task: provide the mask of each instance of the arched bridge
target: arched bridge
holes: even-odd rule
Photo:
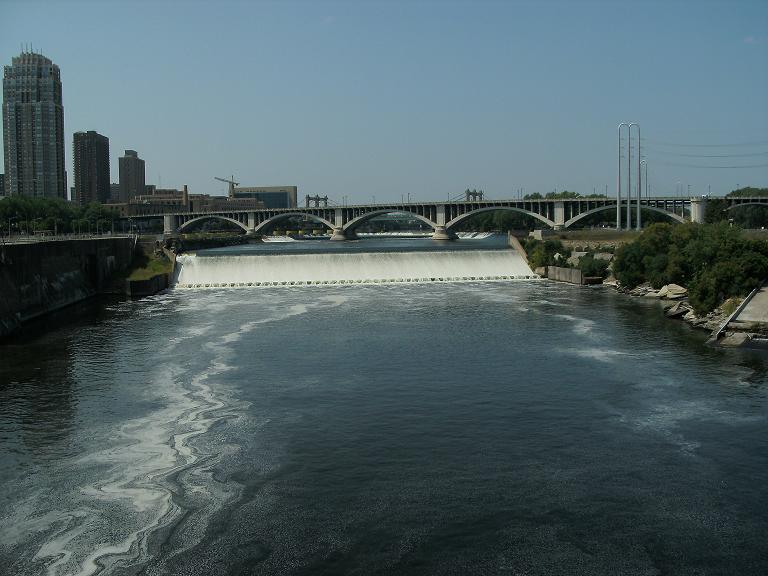
[[[608,198],[576,198],[567,199],[459,201],[455,202],[424,202],[356,205],[341,207],[304,207],[296,208],[206,212],[200,213],[184,212],[164,215],[164,233],[169,234],[183,232],[197,222],[208,219],[216,218],[231,222],[239,226],[248,233],[259,234],[292,217],[300,217],[315,220],[333,230],[332,240],[354,239],[356,227],[377,216],[396,212],[409,214],[433,228],[433,239],[449,239],[455,236],[454,231],[461,222],[477,214],[490,211],[507,210],[527,215],[537,219],[544,225],[557,229],[564,229],[576,224],[584,218],[598,212],[610,210],[616,211],[617,200]],[[706,198],[657,197],[641,199],[641,207],[661,213],[678,222],[690,220],[701,222],[703,218]],[[620,204],[623,211],[627,205],[625,201]],[[636,198],[630,206],[636,207]]]

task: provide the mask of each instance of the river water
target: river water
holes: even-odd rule
[[[768,570],[768,361],[758,352],[709,349],[703,335],[662,317],[657,302],[626,298],[607,290],[524,280],[180,289],[142,300],[95,304],[75,320],[0,346],[0,574],[13,574],[555,574],[640,575],[765,574]],[[244,254],[223,250],[198,256],[214,258]]]

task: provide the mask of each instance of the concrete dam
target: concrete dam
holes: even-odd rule
[[[225,286],[242,287],[293,285],[364,284],[482,281],[505,281],[531,279],[536,277],[522,256],[514,250],[506,248],[497,250],[349,252],[336,253],[328,252],[293,254],[180,254],[177,259],[176,288],[200,288]]]

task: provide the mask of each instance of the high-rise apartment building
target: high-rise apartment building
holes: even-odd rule
[[[139,158],[137,152],[133,150],[125,150],[125,155],[119,158],[119,168],[120,202],[128,202],[133,197],[145,194],[145,161]]]
[[[108,203],[110,196],[109,138],[93,131],[75,133],[73,150],[74,162],[74,201],[81,205],[85,205],[92,202]]]
[[[64,125],[61,84],[59,67],[43,55],[30,52],[24,52],[19,56],[12,58],[12,65],[4,67],[2,113],[6,194],[67,198],[67,182],[64,155]]]

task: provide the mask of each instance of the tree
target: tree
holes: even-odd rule
[[[768,277],[768,243],[746,239],[738,227],[732,227],[725,223],[705,225],[688,223],[683,225],[655,224],[649,227],[633,242],[617,250],[613,269],[616,277],[622,285],[631,288],[646,281],[656,288],[669,283],[678,283],[688,287],[691,302],[697,313],[702,314],[710,311],[730,296],[743,296]]]
[[[609,262],[600,258],[595,258],[593,254],[587,254],[580,258],[579,261],[578,267],[582,272],[585,277],[598,277],[605,278]]]

